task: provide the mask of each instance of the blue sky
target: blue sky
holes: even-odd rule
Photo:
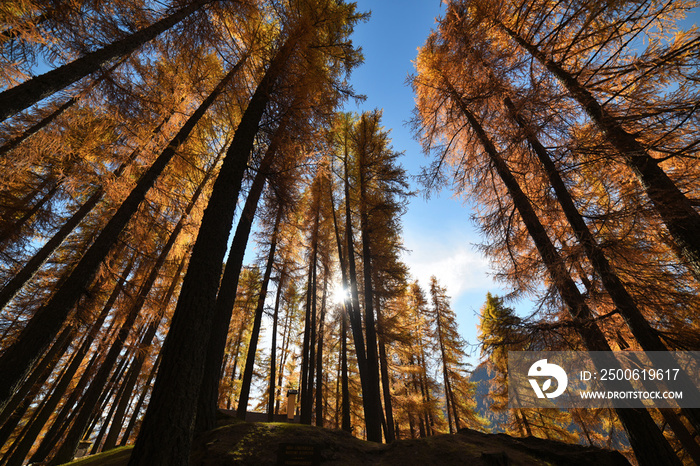
[[[351,81],[356,92],[367,96],[367,100],[359,105],[351,103],[345,109],[358,112],[375,108],[383,108],[383,123],[386,129],[390,129],[394,150],[406,152],[401,163],[410,175],[416,175],[428,161],[407,125],[414,105],[414,98],[411,88],[406,83],[407,76],[414,72],[413,61],[442,10],[440,0],[406,0],[402,1],[384,0],[359,0],[358,4],[361,11],[372,10],[370,21],[356,26],[352,41],[363,48],[365,62],[353,72]],[[470,221],[471,207],[452,197],[451,192],[445,191],[438,195],[432,195],[428,201],[420,194],[412,199],[403,218],[405,248],[411,251],[403,257],[413,274],[427,291],[428,280],[434,273],[452,298],[452,306],[457,315],[460,331],[465,339],[472,345],[476,343],[476,328],[479,310],[485,300],[487,290],[499,295],[506,292],[490,279],[488,263],[473,245],[482,241],[474,224]],[[422,189],[412,180],[412,190]]]
[[[410,175],[416,175],[428,161],[407,125],[414,105],[414,97],[411,89],[406,83],[406,77],[414,72],[413,61],[442,10],[440,0],[357,0],[359,10],[372,12],[370,21],[356,26],[352,41],[363,48],[365,63],[353,72],[351,81],[356,92],[367,96],[367,100],[360,105],[350,104],[345,109],[358,112],[375,108],[383,108],[383,124],[391,133],[394,149],[406,152],[401,162]],[[428,280],[434,273],[452,298],[452,306],[457,315],[460,332],[471,346],[473,364],[477,363],[479,351],[475,348],[479,310],[485,300],[486,292],[502,296],[508,291],[491,279],[488,261],[480,254],[474,245],[482,241],[474,223],[469,220],[472,210],[472,206],[452,197],[452,192],[445,191],[427,200],[421,194],[413,198],[403,219],[405,247],[411,251],[403,258],[427,292]],[[531,312],[534,304],[528,300],[508,304],[520,313]],[[679,25],[684,29],[698,23],[699,15],[697,8]],[[412,181],[413,190],[422,188]]]

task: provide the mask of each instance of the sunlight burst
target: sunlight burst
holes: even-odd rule
[[[331,296],[332,302],[335,304],[342,304],[345,300],[349,298],[349,293],[347,289],[345,289],[341,283],[336,283],[333,289]]]

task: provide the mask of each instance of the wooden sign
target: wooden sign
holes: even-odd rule
[[[302,443],[283,443],[279,445],[278,454],[277,466],[318,466],[320,463],[320,449],[318,445]]]

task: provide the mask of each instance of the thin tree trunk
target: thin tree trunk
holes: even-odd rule
[[[527,197],[510,171],[506,163],[501,157],[479,122],[464,103],[458,93],[447,83],[454,99],[475,133],[495,167],[498,174],[505,185],[526,227],[546,266],[548,271],[572,317],[578,332],[587,348],[593,351],[611,351],[606,339],[593,321],[593,315],[569,274],[561,257],[546,233]],[[643,465],[680,465],[678,458],[646,410],[638,409],[615,409],[625,429],[638,461]]]
[[[103,80],[105,76],[115,70],[124,60],[121,60],[116,63],[112,67],[105,71],[104,75],[89,86],[80,94],[69,99],[35,124],[23,131],[23,133],[7,141],[0,146],[0,157],[12,150],[27,139],[52,123],[64,112],[75,104],[81,97],[87,93],[97,84]]]
[[[394,442],[396,436],[394,429],[394,420],[388,364],[388,360],[386,352],[385,335],[383,326],[384,324],[379,303],[379,298],[375,294],[375,306],[377,310],[378,331],[378,343],[381,383],[387,427],[386,436],[386,443]]]
[[[54,234],[50,240],[45,243],[13,278],[5,284],[0,292],[0,308],[4,308],[14,297],[19,290],[31,279],[44,263],[92,210],[102,198],[104,191],[104,187],[98,187],[89,197],[85,202],[58,231]],[[113,176],[118,179],[137,157],[140,152],[138,149],[133,151],[125,162],[123,163],[114,171]],[[171,117],[169,116],[153,130],[153,134],[158,134],[162,128]]]
[[[273,230],[270,247],[258,301],[255,313],[254,321],[242,380],[240,396],[236,414],[237,418],[244,420],[246,415],[255,362],[255,359],[265,301],[267,294],[267,290],[274,263],[277,243],[277,234],[282,215],[282,207],[278,206],[277,214]]]
[[[341,272],[341,282],[345,295],[342,306],[341,317],[342,321],[341,326],[341,365],[342,395],[342,431],[351,432],[348,368],[347,357],[347,322],[350,304],[348,294],[349,287],[347,275],[347,265],[344,257],[340,232],[337,220],[333,190],[332,177],[329,177],[329,190],[330,204]]]
[[[311,424],[313,416],[314,401],[315,370],[318,321],[317,323],[317,278],[318,266],[317,262],[318,258],[318,239],[316,239],[314,247],[314,260],[311,266],[312,276],[312,280],[308,292],[310,293],[311,301],[310,333],[309,338],[309,352],[307,365],[308,371],[305,395],[301,399],[301,422],[307,424]],[[318,228],[315,228],[316,234],[318,236]]]
[[[32,403],[34,397],[45,381],[48,378],[61,357],[66,350],[74,333],[74,328],[71,326],[66,326],[51,347],[24,382],[18,391],[16,392],[0,414],[0,423],[3,427],[0,436],[0,444],[4,444],[7,440],[11,431],[5,435],[5,431],[10,423],[8,420],[12,418],[22,417],[28,405]],[[20,414],[18,408],[18,407],[25,405],[24,409]],[[20,420],[16,419],[15,425]]]
[[[108,428],[113,421],[115,412],[118,406],[119,402],[127,388],[123,375],[125,371],[128,379],[128,373],[127,369],[133,365],[134,360],[132,358],[131,363],[126,363],[128,358],[124,358],[124,369],[115,380],[112,389],[104,398],[104,409],[109,403],[110,409],[105,417],[103,409],[96,409],[92,411],[93,423],[97,423],[98,420],[101,424],[100,429],[92,445],[89,454],[94,455],[100,451],[103,438],[107,435]],[[112,397],[112,393],[114,393],[114,399],[110,405],[109,401]],[[85,435],[85,438],[89,438],[89,435]],[[122,379],[122,383],[118,382]]]
[[[324,329],[325,321],[327,295],[328,281],[328,267],[324,267],[323,291],[321,303],[321,309],[318,327],[318,348],[316,358],[316,390],[315,394],[316,400],[316,408],[315,412],[316,426],[323,427],[324,420],[323,407],[323,386],[322,382]]]
[[[78,383],[70,395],[37,449],[30,459],[30,463],[36,463],[44,461],[58,440],[71,410],[91,378],[93,369],[100,355],[102,347],[106,342],[111,333],[111,329],[106,331],[103,340],[94,353]],[[70,369],[74,371],[69,380],[66,380],[66,386],[64,390],[67,389],[75,373],[81,365],[101,327],[123,289],[124,284],[134,264],[133,256],[122,273],[100,314],[95,325],[91,329],[87,340],[83,343],[78,351],[79,361],[74,360],[75,368],[71,365]],[[60,402],[60,395],[55,401],[56,405]],[[50,417],[51,412],[47,412],[47,418]]]
[[[160,325],[164,316],[165,311],[179,281],[180,275],[187,260],[187,255],[183,255],[176,272],[166,293],[160,300],[160,313],[150,323],[139,345],[135,359],[130,368],[130,371],[125,382],[128,389],[120,401],[102,451],[107,451],[115,447],[121,428],[124,416],[130,401],[130,395],[135,387],[148,351]],[[198,191],[193,197],[192,206],[196,203],[197,198],[201,192],[198,187]],[[204,187],[207,181],[206,177],[200,185],[200,189]],[[216,164],[213,164],[209,173],[213,172]],[[180,222],[182,222],[188,215],[184,214]]]
[[[350,190],[349,183],[347,143],[347,131],[345,131],[344,152],[345,193],[346,203],[345,207],[346,221],[346,234],[348,261],[348,280],[350,284],[351,296],[351,303],[350,322],[355,348],[363,395],[362,399],[368,440],[381,442],[381,425],[380,414],[377,410],[376,404],[371,401],[370,390],[370,380],[367,357],[361,319],[354,252],[354,243],[350,204]]]
[[[275,394],[276,392],[275,387],[276,373],[277,369],[276,365],[277,333],[279,309],[281,298],[282,288],[285,277],[285,272],[281,270],[278,280],[273,316],[272,337],[271,341],[270,364],[270,371],[268,393],[268,421],[271,422],[274,420],[274,414]]]
[[[55,410],[74,377],[95,338],[109,313],[111,306],[105,306],[95,322],[92,326],[86,338],[72,356],[71,362],[63,372],[53,391],[42,406],[40,410],[38,410],[16,450],[14,456],[20,461],[16,464],[21,464],[26,457],[41,431]],[[120,290],[125,276],[129,274],[130,266],[122,276],[114,289]],[[14,460],[11,457],[10,462]]]
[[[188,120],[151,166],[140,178],[137,184],[124,201],[67,278],[45,306],[40,309],[28,323],[17,340],[0,356],[0,373],[5,374],[0,383],[0,408],[6,403],[17,384],[30,368],[40,353],[46,348],[52,337],[64,322],[85,288],[92,280],[102,262],[118,239],[119,235],[136,212],[146,194],[172,158],[176,150],[187,138],[206,111],[237,72],[241,63],[240,60],[215,88]]]
[[[315,296],[316,292],[315,283],[315,273],[317,265],[318,237],[320,214],[320,193],[317,188],[318,178],[314,182],[312,189],[314,197],[313,201],[314,221],[311,233],[311,238],[309,266],[307,280],[307,286],[305,312],[305,323],[303,340],[302,345],[302,359],[300,371],[301,384],[300,385],[300,422],[304,424],[311,424],[312,395],[309,394],[310,388],[313,384],[309,377],[310,373],[310,367],[314,362],[311,357],[313,344],[315,343],[312,335],[315,328]]]
[[[573,74],[566,71],[561,65],[546,57],[543,52],[498,21],[494,23],[535,58],[557,78],[597,125],[609,141],[622,156],[625,162],[637,177],[680,250],[695,278],[700,282],[700,214],[696,211],[691,202],[678,188],[641,143],[631,134],[625,130],[617,118],[608,112]]]
[[[342,430],[348,432],[352,432],[350,413],[350,405],[349,382],[348,372],[347,349],[347,311],[344,311],[342,316],[341,339],[341,361],[342,409]]]
[[[138,416],[147,394],[151,386],[151,383],[157,372],[161,358],[161,353],[159,353],[152,367],[146,382],[143,387],[138,401],[135,407],[129,423],[122,436],[120,446],[126,445],[138,419]]]
[[[156,37],[213,0],[194,0],[188,5],[149,26],[127,36],[93,52],[88,53],[72,62],[59,67],[44,74],[35,77],[19,85],[0,93],[0,122],[90,74],[98,71],[101,66],[114,58],[125,56]]]
[[[188,216],[191,212],[210,177],[206,175],[200,184],[160,253],[149,274],[141,286],[125,320],[115,342],[106,357],[101,367],[83,398],[85,402],[85,408],[78,413],[73,427],[53,461],[58,462],[70,461],[76,450],[85,430],[94,402],[98,397],[115,361],[121,352],[122,347],[145,303],[148,295],[160,273],[172,248],[176,242]],[[213,171],[213,166],[209,172]]]
[[[291,311],[292,309],[288,308],[285,316],[284,331],[282,341],[282,351],[280,357],[279,372],[277,384],[278,388],[278,394],[275,411],[276,413],[280,413],[280,400],[282,397],[282,385],[285,368],[286,360],[288,354],[291,337],[291,328],[293,317]]]
[[[187,465],[207,347],[210,336],[217,292],[230,229],[245,169],[261,119],[275,85],[298,43],[309,31],[304,31],[299,38],[294,33],[284,44],[274,58],[244,112],[213,188],[208,205],[204,213],[172,322],[163,349],[163,357],[140,433],[130,459],[129,466],[172,466]],[[171,406],[179,406],[175,414]]]
[[[57,364],[60,358],[67,349],[70,343],[70,339],[74,331],[73,327],[66,327],[38,366],[33,372],[23,386],[24,396],[17,397],[17,402],[8,404],[8,414],[10,414],[4,422],[0,431],[0,444],[6,444],[13,432],[27,412],[37,395]]]

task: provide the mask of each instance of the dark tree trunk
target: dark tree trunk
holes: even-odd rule
[[[151,383],[157,372],[161,358],[161,353],[159,353],[152,367],[146,382],[142,388],[142,390],[129,422],[123,434],[120,442],[120,446],[126,445],[139,417],[140,410],[144,403],[147,395],[151,387]]]
[[[343,289],[346,295],[343,302],[341,320],[341,352],[340,356],[341,360],[341,367],[342,403],[341,407],[342,429],[347,432],[351,431],[348,369],[347,356],[347,322],[350,304],[347,296],[349,288],[347,273],[347,265],[344,257],[340,232],[337,220],[333,191],[332,176],[329,180],[329,188],[330,206],[332,215],[334,230],[341,273],[341,281]]]
[[[38,366],[23,385],[22,397],[19,392],[8,405],[6,412],[8,415],[4,422],[0,431],[0,444],[6,444],[11,435],[22,419],[25,415],[44,384],[49,377],[60,358],[67,349],[74,330],[71,326],[64,329]]]
[[[288,308],[285,316],[285,320],[282,339],[282,350],[280,358],[278,380],[277,378],[278,395],[276,403],[275,412],[280,413],[280,403],[283,378],[285,369],[286,359],[289,352],[289,347],[291,339],[291,327],[293,318],[291,310]]]
[[[255,359],[265,301],[267,294],[267,290],[271,275],[273,266],[277,243],[277,234],[282,215],[282,207],[278,206],[277,214],[272,234],[271,242],[261,288],[260,295],[258,299],[247,357],[241,385],[241,392],[237,408],[236,417],[244,420],[246,415],[255,362]]]
[[[51,255],[63,242],[92,210],[102,198],[104,192],[103,187],[99,187],[93,193],[85,202],[71,217],[24,266],[10,281],[5,284],[0,292],[0,308],[5,307],[15,295],[34,275]],[[140,152],[138,149],[132,152],[126,161],[119,166],[114,172],[114,178],[120,177],[136,158]],[[162,128],[171,117],[168,117],[154,129],[153,134],[158,134]]]
[[[51,416],[55,411],[61,399],[69,386],[94,340],[103,324],[108,314],[111,307],[105,306],[95,322],[92,326],[86,338],[72,356],[71,362],[64,371],[51,394],[47,398],[32,420],[28,427],[27,431],[24,435],[15,452],[14,457],[20,466],[26,457],[41,431]],[[124,277],[131,271],[127,269],[114,289],[120,290]],[[13,461],[12,457],[9,462]]]
[[[318,346],[316,358],[316,388],[315,397],[316,405],[315,414],[316,426],[323,427],[324,420],[323,413],[323,386],[322,382],[323,368],[323,351],[324,329],[326,308],[328,277],[328,268],[324,266],[323,292],[322,296],[320,316],[318,326]]]
[[[222,80],[187,121],[151,166],[140,178],[137,184],[123,202],[67,278],[45,306],[40,309],[28,323],[15,343],[5,351],[0,359],[0,373],[5,374],[0,383],[0,407],[6,403],[18,383],[64,322],[86,287],[93,279],[100,265],[118,239],[119,235],[133,216],[152,185],[165,168],[177,149],[186,139],[209,107],[223,90],[238,68],[240,62]]]
[[[367,347],[367,391],[363,393],[363,400],[367,397],[367,402],[371,409],[371,413],[365,413],[365,420],[367,427],[367,440],[381,442],[381,425],[382,411],[379,384],[379,357],[377,349],[377,341],[374,311],[374,293],[372,281],[372,262],[370,229],[367,199],[367,190],[364,166],[364,158],[365,154],[361,151],[360,156],[359,178],[360,192],[360,215],[363,263],[365,308],[364,316]]]
[[[67,437],[53,461],[58,464],[69,461],[73,456],[83,435],[96,401],[103,389],[104,384],[109,376],[111,369],[121,352],[122,347],[145,303],[146,299],[159,275],[162,268],[184,225],[186,220],[197,201],[208,180],[207,175],[200,184],[160,253],[149,274],[141,285],[138,293],[131,306],[128,314],[118,334],[116,339],[84,397],[85,403],[83,408],[77,415],[73,426]]]
[[[317,283],[318,263],[317,265],[318,253],[318,240],[317,238],[314,247],[314,261],[311,268],[312,274],[312,280],[308,291],[311,298],[311,312],[310,325],[308,365],[308,374],[306,380],[306,390],[301,398],[301,422],[307,424],[311,424],[313,416],[314,396],[316,351],[318,323],[317,320],[317,292],[318,288]],[[318,236],[318,227],[315,232]]]
[[[355,348],[363,395],[362,399],[365,417],[368,440],[381,442],[381,414],[376,405],[371,401],[370,390],[370,380],[367,357],[361,319],[354,252],[354,243],[350,203],[350,192],[348,166],[347,141],[345,141],[344,167],[345,181],[345,191],[346,235],[348,260],[348,278],[351,294],[351,302],[350,322]]]
[[[15,148],[31,136],[35,134],[56,120],[61,115],[78,101],[78,97],[74,97],[69,99],[41,120],[25,130],[22,134],[15,137],[5,142],[0,148],[0,158]]]
[[[273,160],[277,153],[284,131],[284,125],[280,125],[258,168],[239,219],[231,246],[214,307],[214,319],[208,346],[204,373],[199,394],[195,428],[195,432],[202,432],[210,430],[216,427],[216,416],[223,358],[225,351],[232,313],[236,298],[238,284],[247,245],[257,209],[270,169]]]
[[[310,367],[313,363],[312,356],[312,348],[314,344],[313,331],[315,327],[315,296],[316,292],[315,281],[317,262],[318,240],[318,235],[320,215],[320,193],[317,187],[318,179],[317,177],[312,188],[314,197],[313,201],[314,217],[314,221],[311,233],[311,238],[309,266],[307,280],[307,285],[304,326],[304,333],[302,345],[302,359],[300,371],[301,384],[300,385],[300,422],[304,424],[311,424],[312,395],[310,393],[310,386],[314,385],[310,377]]]
[[[82,397],[79,407],[73,415],[73,423],[65,438],[57,452],[50,462],[49,465],[58,465],[70,462],[74,455],[79,443],[102,403],[101,401],[111,389],[109,378],[121,353],[125,340],[132,328],[138,313],[133,307],[121,327],[116,338],[85,393]],[[119,369],[113,373],[118,375]],[[109,422],[108,417],[104,422]]]
[[[281,298],[282,289],[285,277],[285,272],[281,270],[278,280],[274,307],[272,333],[270,359],[270,371],[268,393],[268,421],[272,422],[274,419],[275,410],[274,412],[275,397],[276,389],[275,391],[276,370],[277,372],[276,361],[277,355],[276,351],[277,347],[277,333],[279,309]]]
[[[700,280],[700,214],[696,211],[691,202],[678,188],[641,143],[631,134],[624,129],[619,120],[605,109],[585,86],[581,84],[573,74],[566,71],[561,65],[546,57],[543,52],[501,23],[495,23],[555,76],[582,107],[604,134],[608,140],[623,157],[625,162],[635,174],[646,192],[680,250],[684,259],[697,280]]]
[[[30,463],[36,463],[44,461],[48,456],[67,425],[70,412],[73,407],[92,377],[92,369],[96,364],[101,352],[100,344],[92,357],[78,383],[64,404],[49,430],[45,435],[37,450],[30,459]],[[77,367],[70,367],[74,371],[78,370],[83,359],[87,354],[94,339],[97,335],[103,323],[122,291],[124,283],[131,272],[134,262],[133,257],[122,273],[100,314],[95,325],[91,329],[87,339],[78,350],[79,361],[74,361]],[[104,344],[112,331],[108,330],[105,334],[103,341]],[[67,389],[75,372],[65,384]],[[60,402],[60,397],[54,401]],[[47,417],[52,413],[48,412]]]
[[[89,453],[91,455],[97,454],[101,449],[101,445],[110,425],[113,421],[115,412],[118,406],[120,400],[127,388],[126,380],[124,376],[128,377],[130,367],[133,365],[134,359],[127,363],[128,358],[124,358],[123,364],[124,364],[123,370],[119,372],[119,376],[114,378],[114,383],[111,390],[107,394],[103,394],[104,399],[100,409],[93,410],[92,415],[92,422],[93,426],[99,421],[100,425],[100,429],[93,442],[92,448]],[[109,403],[110,409],[105,417],[104,410]],[[109,401],[112,397],[114,392],[114,399],[110,405]],[[89,438],[89,434],[85,434],[85,438]],[[122,383],[118,382],[122,379]]]
[[[387,443],[393,442],[396,438],[396,434],[394,430],[394,421],[389,372],[388,367],[388,360],[386,352],[385,335],[383,326],[384,324],[382,317],[378,296],[375,295],[375,306],[377,310],[378,331],[378,343],[381,381],[382,392],[384,403],[384,409],[386,417],[387,430],[385,434]]]
[[[471,112],[456,91],[448,84],[452,96],[477,136],[507,189],[551,277],[571,315],[576,329],[587,348],[593,351],[612,351],[601,331],[594,323],[592,313],[569,274],[564,262],[549,238],[524,192],[477,119]],[[624,427],[636,456],[641,465],[680,465],[678,458],[646,410],[636,409],[615,409]]]
[[[212,0],[195,0],[188,5],[151,25],[73,61],[39,76],[33,78],[19,85],[0,93],[0,122],[90,74],[95,72],[109,60],[129,54],[147,42],[153,39],[199,9]]]
[[[102,191],[99,190],[89,198],[71,217],[52,237],[40,250],[36,252],[33,256],[13,278],[5,284],[0,292],[0,308],[4,307],[13,299],[16,294],[35,274],[49,257],[95,206],[102,196]]]
[[[350,410],[349,378],[348,376],[347,347],[347,311],[344,311],[342,316],[341,339],[341,363],[342,409],[342,430],[348,432],[352,432]]]
[[[5,142],[0,148],[0,157],[12,150],[27,139],[52,123],[62,114],[76,103],[83,95],[89,91],[104,78],[104,75],[85,89],[80,95],[71,98],[36,123],[25,130],[19,135]],[[124,61],[122,59],[109,69],[105,71],[105,75],[113,71]]]
[[[143,423],[129,462],[129,466],[180,466],[188,463],[198,399],[212,324],[217,292],[230,229],[244,173],[258,130],[258,126],[278,78],[282,73],[299,40],[311,31],[306,31],[299,37],[291,36],[277,53],[252,97],[242,117],[212,190],[211,196],[203,217],[168,335],[162,349],[162,361]],[[175,413],[171,406],[179,406]]]
[[[71,326],[66,326],[62,331],[50,348],[8,403],[0,414],[0,423],[3,427],[0,433],[0,444],[4,444],[11,433],[12,429],[5,435],[6,430],[10,424],[16,424],[20,420],[27,408],[34,401],[32,400],[51,373],[70,343],[75,329]],[[16,418],[14,423],[9,420],[14,418]],[[25,408],[20,408],[23,404]]]
[[[179,278],[187,259],[185,254],[181,261],[168,289],[162,299],[159,300],[160,304],[160,312],[149,325],[139,345],[136,356],[131,366],[125,382],[127,389],[119,402],[119,405],[115,413],[110,430],[106,438],[102,451],[107,451],[115,447],[122,427],[122,422],[130,401],[130,396],[135,387],[142,368],[153,339],[156,334],[164,315],[165,311],[179,281]],[[205,178],[198,189],[193,198],[191,205],[195,204],[202,188],[206,185],[207,179]],[[178,224],[179,227],[187,215],[186,213]],[[216,164],[214,164],[209,172],[211,174]]]
[[[540,142],[523,116],[518,113],[512,101],[507,96],[503,101],[511,116],[524,131],[529,143],[543,167],[557,197],[559,203],[578,241],[582,246],[594,269],[600,277],[602,284],[643,350],[655,352],[667,352],[668,348],[640,311],[633,299],[607,259],[604,252],[590,231],[583,218],[578,211],[571,196],[547,150]],[[699,432],[700,418],[696,409],[685,409],[684,413]],[[685,386],[690,387],[695,386],[685,371],[680,371],[679,376],[684,379]],[[665,364],[665,361],[658,361],[657,365]],[[656,356],[650,355],[653,361]]]

